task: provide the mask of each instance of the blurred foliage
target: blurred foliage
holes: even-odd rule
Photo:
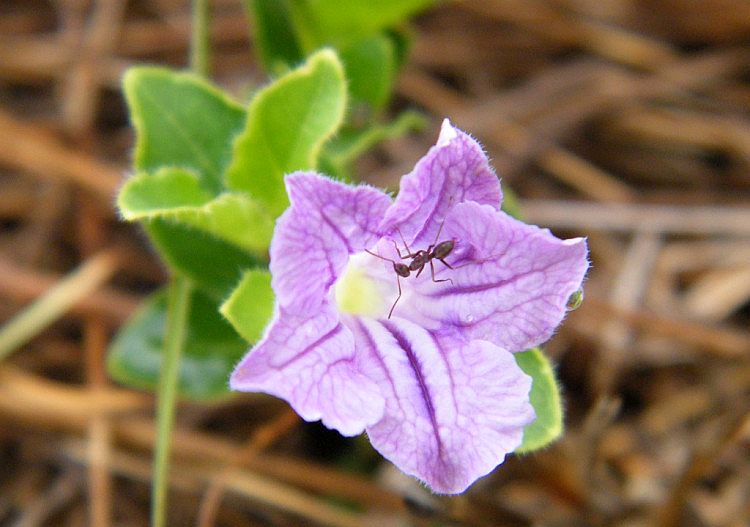
[[[125,219],[143,222],[147,233],[170,269],[191,279],[197,290],[195,297],[199,302],[191,308],[191,324],[200,318],[203,325],[189,331],[179,383],[180,394],[194,398],[212,398],[226,393],[229,373],[248,345],[239,335],[254,341],[272,314],[273,300],[266,264],[274,222],[289,204],[282,178],[287,172],[317,168],[321,146],[342,125],[347,97],[343,67],[333,50],[324,50],[313,54],[304,65],[283,75],[256,94],[246,110],[210,84],[193,75],[148,67],[131,69],[125,77],[124,88],[137,136],[134,160],[136,172],[123,187],[118,198],[118,208]],[[110,372],[118,380],[139,387],[155,388],[159,376],[166,305],[159,295],[121,329],[110,354]],[[219,309],[226,298],[230,298],[223,311],[235,328],[220,318]],[[192,375],[203,365],[207,375]]]
[[[270,75],[283,74],[316,50],[327,47],[336,49],[344,65],[349,96],[349,110],[347,118],[336,141],[326,146],[322,157],[328,160],[324,165],[328,174],[343,179],[354,179],[351,162],[364,151],[382,140],[396,137],[424,126],[425,120],[412,112],[407,112],[388,125],[381,124],[383,111],[391,100],[396,78],[407,57],[411,39],[408,23],[409,18],[433,5],[436,0],[391,0],[338,2],[330,0],[246,0],[245,4],[253,22],[253,35],[260,60]]]

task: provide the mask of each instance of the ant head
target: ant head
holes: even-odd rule
[[[393,266],[394,270],[399,276],[403,277],[407,277],[409,276],[411,271],[408,265],[398,262],[393,262]]]

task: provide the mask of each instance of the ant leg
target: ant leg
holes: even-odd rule
[[[395,229],[397,230],[407,251],[407,255],[402,255],[395,241],[392,240],[401,259],[412,258],[416,255],[415,254],[411,252],[411,251],[406,242],[401,231],[400,232],[400,228]]]
[[[452,270],[455,268],[453,267],[444,260],[445,259],[439,258],[440,263],[441,262],[447,267]]]
[[[402,255],[395,240],[391,240],[394,245],[394,247],[396,250],[398,254],[401,259],[406,259],[412,257],[412,256],[410,253],[405,255]]]
[[[418,256],[422,255],[424,259],[419,267],[417,272],[416,277],[419,277],[423,270],[427,261],[432,261],[431,253],[435,245],[431,245],[424,251],[418,251],[413,255],[414,259],[411,265],[414,265],[414,262]]]
[[[430,259],[430,265],[431,269],[432,281],[435,283],[445,282],[449,282],[453,285],[453,281],[451,278],[441,279],[436,279],[435,276],[435,271],[433,261],[434,260]],[[446,263],[441,259],[440,261],[444,263]],[[449,265],[448,267],[452,269]]]
[[[382,256],[367,249],[364,249],[365,251],[371,255],[386,261],[388,261],[395,264],[396,263],[392,260],[388,258]]]
[[[390,319],[395,308],[402,294],[402,291],[400,283],[399,275],[397,275],[398,295],[391,308],[388,315],[388,319]]]
[[[493,255],[477,260],[471,260],[466,262],[460,265],[454,267],[449,265],[448,263],[441,259],[441,261],[451,269],[459,269],[471,265],[480,265],[490,261],[492,261],[504,255],[506,253],[499,253],[494,255]]]
[[[444,217],[440,225],[434,241],[432,245],[436,245],[443,228],[445,221],[445,217]]]
[[[437,245],[438,240],[443,228],[445,221],[446,218],[444,217],[440,225],[434,241],[432,246]],[[449,206],[451,202],[452,204],[453,196],[451,196],[449,200]]]

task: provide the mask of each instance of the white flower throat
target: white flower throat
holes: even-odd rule
[[[340,311],[348,314],[380,318],[386,318],[398,292],[396,278],[390,264],[366,252],[361,252],[351,256],[344,271],[334,286],[334,295],[337,306]],[[404,296],[408,293],[404,290]]]

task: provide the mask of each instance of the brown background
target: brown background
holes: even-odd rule
[[[425,132],[385,144],[361,160],[358,169],[367,181],[392,187],[434,141],[444,115],[483,142],[504,182],[521,196],[525,217],[563,236],[588,235],[592,262],[583,307],[572,314],[546,348],[557,364],[566,400],[567,430],[563,439],[542,452],[510,460],[459,498],[431,497],[373,453],[365,440],[341,440],[316,425],[301,423],[282,401],[251,394],[213,405],[182,404],[178,415],[170,525],[286,525],[745,526],[750,523],[750,4],[745,0],[471,0],[444,4],[416,20],[417,36],[410,62],[400,78],[394,108],[419,107],[431,117]],[[87,264],[83,285],[94,291],[0,364],[0,525],[147,525],[150,467],[154,430],[152,396],[115,386],[107,377],[102,361],[110,337],[148,292],[163,282],[166,276],[136,226],[118,223],[111,203],[127,170],[132,138],[118,83],[127,66],[144,62],[186,66],[190,7],[183,1],[4,0],[0,6],[0,320],[7,321],[78,265]],[[214,80],[238,96],[265,79],[254,59],[244,15],[237,0],[216,0],[213,26]],[[352,471],[351,460],[374,468],[369,477]]]

